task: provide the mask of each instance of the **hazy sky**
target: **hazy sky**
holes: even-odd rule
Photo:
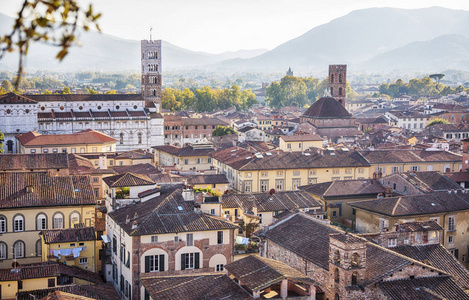
[[[214,53],[244,49],[257,49],[262,48],[271,49],[291,39],[299,36],[316,26],[326,23],[335,18],[345,15],[354,10],[373,7],[419,8],[435,6],[440,6],[455,9],[469,10],[469,0],[463,0],[94,0],[77,0],[81,3],[86,5],[92,2],[96,11],[100,11],[103,15],[99,23],[103,32],[127,39],[140,40],[149,38],[149,27],[153,27],[153,38],[165,40],[178,46],[192,50]],[[14,16],[22,0],[0,0],[0,12]]]

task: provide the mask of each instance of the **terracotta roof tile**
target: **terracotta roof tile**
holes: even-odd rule
[[[188,184],[190,185],[203,184],[228,184],[229,182],[225,174],[213,174],[211,175],[193,175],[188,177]]]
[[[429,194],[386,198],[364,201],[359,201],[348,204],[356,209],[360,209],[377,213],[389,216],[401,216],[418,215],[439,213],[446,212],[451,212],[465,210],[469,210],[469,195],[460,193],[456,194],[453,193],[449,194],[444,192],[443,192]]]
[[[361,150],[357,151],[371,164],[388,163],[401,163],[424,162],[458,162],[462,161],[462,156],[457,154],[446,151],[436,151],[414,150],[407,150],[388,149],[384,150]]]
[[[237,300],[252,299],[254,298],[225,274],[195,274],[191,275],[161,276],[141,279],[143,285],[153,299],[181,299],[188,300],[211,299],[224,299]]]
[[[27,95],[27,97],[35,101],[39,102],[58,101],[62,102],[87,101],[144,101],[144,100],[141,94],[61,94],[45,95]]]
[[[153,185],[155,184],[147,175],[130,173],[123,173],[125,174],[120,174],[104,178],[103,179],[104,182],[110,187],[127,187],[136,186]]]
[[[223,209],[224,208],[240,208],[246,211],[252,211],[252,207],[257,207],[258,212],[277,211],[281,211],[295,209],[321,207],[321,204],[317,202],[314,198],[304,191],[287,191],[283,192],[277,192],[271,195],[269,193],[235,194],[223,195],[221,199]]]
[[[11,208],[30,207],[53,206],[88,205],[92,205],[96,204],[96,199],[88,176],[53,176],[47,173],[39,172],[8,172],[4,173],[0,173],[0,208]]]
[[[56,229],[42,230],[40,234],[44,236],[44,241],[46,244],[55,243],[70,242],[85,241],[89,241],[96,240],[95,232],[93,227],[84,227],[80,228]]]
[[[245,286],[252,291],[258,291],[280,282],[284,279],[290,279],[296,282],[300,282],[308,284],[312,284],[315,282],[297,270],[279,261],[255,255],[251,255],[224,266],[227,271],[229,275],[232,275],[236,278]]]
[[[448,276],[436,276],[434,277],[423,277],[411,279],[405,279],[379,282],[377,285],[378,288],[384,295],[388,299],[416,300],[420,299],[424,300],[435,299],[452,299],[457,300],[469,299],[469,294],[468,294]]]
[[[334,197],[367,195],[371,195],[376,196],[377,194],[384,193],[385,189],[378,180],[368,179],[363,179],[359,180],[342,180],[315,184],[303,186],[300,187],[300,189],[312,194],[327,198],[328,197]]]
[[[30,133],[20,134],[16,136],[21,143],[25,146],[65,145],[74,144],[96,144],[116,142],[117,140],[105,134],[91,129],[87,129],[82,131],[71,134],[41,135],[37,134],[33,139]]]
[[[419,261],[426,264],[442,270],[453,276],[453,277],[460,285],[466,289],[469,289],[469,271],[443,246],[439,244],[435,244],[431,245],[422,245],[412,246],[406,245],[389,248],[396,252]]]
[[[429,171],[425,172],[405,172],[398,174],[411,184],[415,186],[423,192],[426,193],[430,193],[438,191],[456,190],[460,190],[463,188],[461,186],[448,177],[436,171]]]
[[[112,285],[112,284],[81,285],[80,285],[73,284],[69,285],[61,286],[47,289],[36,290],[22,291],[18,293],[17,300],[30,300],[32,295],[36,299],[41,299],[46,296],[55,291],[62,291],[76,295],[79,295],[99,300],[119,300],[120,298]]]
[[[352,117],[344,107],[335,99],[331,97],[322,97],[311,105],[308,109],[304,114],[304,116],[318,118],[350,118]]]
[[[220,218],[202,213],[198,213],[194,211],[194,202],[190,201],[185,201],[182,195],[182,189],[178,188],[169,188],[171,189],[162,190],[160,195],[144,202],[137,203],[133,205],[123,207],[110,213],[108,215],[130,235],[142,235],[181,232],[211,230],[234,229],[238,227]],[[126,221],[129,217],[129,222]]]
[[[0,103],[7,104],[37,104],[37,102],[33,100],[28,96],[20,95],[13,93],[6,93],[8,94],[0,95]]]
[[[69,168],[69,163],[68,158],[66,153],[49,153],[47,154],[39,153],[37,154],[4,154],[0,155],[0,170],[4,171],[21,170],[37,170],[60,169],[65,169]]]

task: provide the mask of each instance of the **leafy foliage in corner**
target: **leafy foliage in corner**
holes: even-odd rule
[[[0,37],[0,60],[7,52],[19,52],[19,61],[17,73],[19,78],[24,74],[23,65],[24,58],[28,53],[31,42],[42,42],[59,47],[59,51],[55,57],[61,62],[68,53],[69,48],[78,43],[76,34],[77,30],[80,26],[87,32],[92,24],[99,31],[101,31],[97,22],[101,15],[100,13],[95,13],[91,4],[86,8],[79,7],[77,0],[24,0],[16,18],[11,32],[10,33]],[[16,83],[15,89],[18,89],[19,79]]]
[[[212,135],[213,136],[223,136],[225,135],[236,134],[236,132],[233,128],[229,127],[221,126],[217,126],[217,128],[213,130]]]
[[[397,97],[403,94],[406,94],[410,96],[420,97],[425,96],[443,96],[469,90],[469,89],[465,89],[462,85],[452,88],[441,83],[439,83],[439,79],[441,79],[443,74],[434,74],[429,76],[433,77],[426,77],[419,79],[415,78],[410,80],[407,84],[403,80],[399,79],[394,83],[385,83],[380,85],[379,89],[379,93],[388,95],[392,97]],[[432,78],[437,81],[436,85]]]

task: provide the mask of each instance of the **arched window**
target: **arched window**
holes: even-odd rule
[[[24,223],[24,217],[21,215],[17,215],[14,217],[13,226],[14,232],[24,231],[25,224]]]
[[[357,272],[353,272],[352,275],[351,281],[352,285],[356,285],[358,282],[358,274]]]
[[[12,153],[13,151],[13,142],[12,140],[8,140],[6,144],[7,145],[7,149],[8,153]]]
[[[74,228],[75,223],[76,224],[79,224],[80,222],[80,214],[77,212],[72,212],[69,217],[70,217],[70,228]]]
[[[36,230],[42,230],[47,229],[47,216],[45,214],[41,213],[36,216]]]
[[[339,272],[338,268],[335,269],[334,278],[336,282],[339,282]]]
[[[339,83],[342,83],[342,74],[339,74]]]
[[[54,214],[53,219],[53,228],[56,229],[62,229],[63,227],[64,221],[64,217],[62,213],[58,212]]]
[[[7,246],[4,242],[0,242],[0,259],[7,259]]]
[[[142,144],[142,133],[139,132],[137,135],[138,139],[138,144]]]
[[[331,87],[330,90],[330,95],[333,96],[333,87]]]
[[[14,258],[22,258],[26,255],[24,255],[25,251],[25,246],[23,241],[16,241],[14,244],[13,248],[14,252],[13,251]]]
[[[42,246],[41,239],[39,239],[36,243],[36,256],[40,256],[38,257],[42,256]]]
[[[333,83],[334,81],[334,74],[331,74],[330,82]]]
[[[0,216],[0,233],[5,233],[7,230],[7,220],[5,216]]]
[[[340,298],[338,294],[336,292],[334,299],[335,300],[340,300]]]
[[[339,250],[336,250],[334,253],[334,263],[339,264],[340,262],[340,254]]]
[[[351,262],[351,266],[354,267],[359,267],[360,263],[360,257],[358,253],[353,253]]]
[[[122,144],[124,143],[124,134],[122,133],[120,133],[119,139],[119,143]]]
[[[339,96],[342,96],[342,89],[340,86],[339,91]]]

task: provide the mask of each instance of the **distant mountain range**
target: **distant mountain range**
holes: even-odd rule
[[[469,11],[455,10],[438,7],[421,9],[372,8],[354,11],[345,16],[335,19],[328,23],[314,28],[302,35],[281,45],[270,51],[262,50],[245,50],[216,54],[192,51],[178,47],[167,42],[163,42],[163,70],[198,69],[212,70],[221,72],[246,71],[272,72],[285,71],[290,67],[296,72],[307,73],[315,73],[326,70],[329,64],[345,63],[349,65],[349,71],[358,72],[416,71],[433,72],[449,69],[469,70]],[[92,32],[80,35],[83,46],[74,48],[62,64],[57,63],[51,53],[51,47],[44,45],[33,46],[27,61],[27,67],[31,69],[40,69],[70,71],[79,70],[126,71],[138,72],[140,66],[139,55],[140,42],[122,39],[109,35]],[[11,54],[0,62],[0,68],[15,69],[17,61]],[[0,31],[10,27],[12,22],[11,18],[0,14]],[[52,53],[58,52],[54,48]]]

